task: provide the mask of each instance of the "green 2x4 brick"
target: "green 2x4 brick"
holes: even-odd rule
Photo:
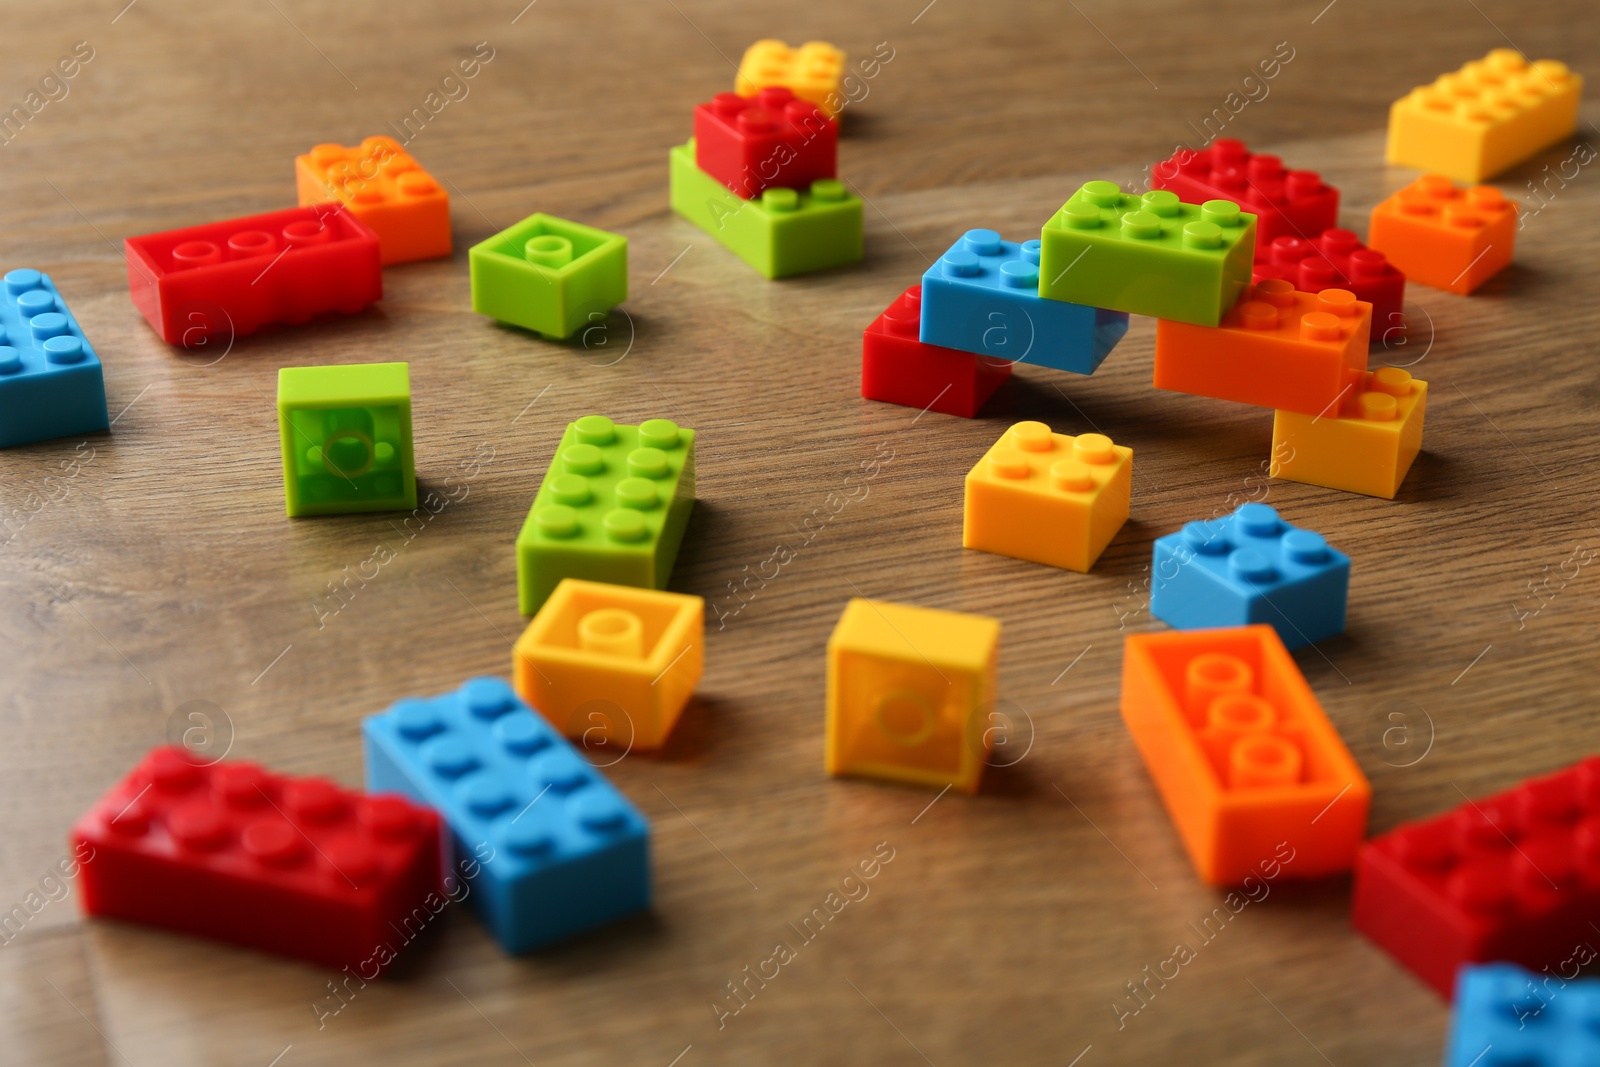
[[[417,505],[408,366],[405,362],[279,369],[277,403],[288,516],[415,509]]]
[[[693,140],[670,150],[670,197],[673,210],[688,219],[769,279],[808,273],[859,261],[863,254],[863,202],[836,179],[819,179],[806,192],[783,188],[766,189],[758,199],[743,200],[697,165]]]
[[[1257,217],[1222,199],[1198,205],[1183,203],[1173,191],[1157,190],[1138,196],[1126,194],[1110,181],[1091,181],[1082,186],[1041,229],[1040,296],[1086,305],[1205,326],[1216,326],[1251,282]]]
[[[568,425],[516,542],[519,604],[522,615],[534,615],[560,581],[569,577],[643,588],[665,588],[695,499],[694,432],[667,419],[653,419],[636,426],[618,425],[605,416],[588,415]]]
[[[564,339],[588,324],[602,322],[609,311],[627,299],[627,250],[625,237],[544,214],[535,214],[472,247],[468,253],[473,311],[552,337]]]

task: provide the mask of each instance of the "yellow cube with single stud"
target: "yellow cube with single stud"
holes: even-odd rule
[[[828,643],[825,760],[828,774],[861,776],[976,792],[992,743],[989,721],[994,712],[1000,622],[993,618],[857,598],[850,600]]]
[[[1097,432],[1075,436],[1053,433],[1045,423],[1031,421],[1014,424],[966,476],[962,546],[1080,572],[1087,572],[1129,517],[1133,450],[1116,444]]]
[[[568,737],[580,741],[587,750],[617,753],[658,748],[665,742],[703,674],[704,602],[702,597],[567,578],[559,583],[515,644],[513,654],[514,685],[519,695]]]
[[[1351,394],[1336,412],[1314,416],[1279,410],[1275,413],[1272,458],[1268,474],[1277,478],[1378,497],[1393,499],[1421,448],[1428,385],[1401,368],[1386,367],[1366,374],[1362,386]]]
[[[807,42],[798,48],[792,48],[781,40],[765,39],[752,44],[744,54],[736,76],[735,91],[741,96],[752,96],[764,88],[781,87],[790,89],[796,97],[816,105],[831,118],[837,118],[845,102],[839,90],[845,67],[845,53],[827,42]]]
[[[1391,105],[1386,154],[1386,162],[1444,174],[1461,182],[1479,183],[1501,173],[1573,133],[1584,80],[1557,60],[1542,60],[1531,64],[1514,49],[1500,48],[1407,94]]]

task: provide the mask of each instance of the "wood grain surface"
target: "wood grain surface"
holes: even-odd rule
[[[0,1062],[61,1065],[900,1064],[1413,1064],[1438,1062],[1447,1007],[1348,926],[1349,881],[1273,885],[1208,941],[1195,932],[1222,897],[1196,879],[1116,711],[1123,637],[1154,628],[1143,592],[1153,537],[1247,499],[1265,499],[1353,556],[1348,633],[1295,657],[1374,785],[1374,832],[1595,752],[1600,572],[1576,562],[1595,549],[1600,170],[1561,163],[1600,137],[1594,125],[1498,182],[1529,211],[1513,267],[1469,299],[1415,286],[1407,296],[1420,335],[1374,353],[1432,383],[1424,453],[1393,503],[1265,479],[1271,413],[1150,388],[1153,323],[1142,319],[1092,379],[1022,368],[981,420],[965,421],[859,399],[860,330],[967,227],[1026,236],[1086,178],[1133,181],[1218,112],[1234,134],[1340,186],[1343,222],[1363,233],[1371,205],[1415,175],[1381,164],[1386,105],[1410,87],[1501,45],[1586,68],[1600,42],[1592,3],[1123,3],[566,0],[316,4],[307,0],[72,0],[8,6],[0,39],[0,104],[44,103],[0,148],[4,266],[51,273],[104,359],[113,432],[0,452],[0,715],[0,910],[37,905],[0,943]],[[506,958],[470,915],[446,913],[387,980],[332,998],[324,970],[151,930],[80,918],[71,881],[54,876],[70,822],[151,746],[182,733],[287,771],[361,782],[359,720],[399,697],[447,690],[472,673],[506,673],[517,632],[512,541],[565,422],[594,411],[628,422],[663,415],[699,430],[699,500],[671,585],[710,602],[706,675],[668,748],[606,772],[653,820],[655,905],[650,914],[528,958]],[[188,354],[161,344],[127,299],[123,237],[293,204],[292,156],[321,141],[355,142],[420,109],[411,151],[452,192],[455,256],[385,271],[385,300],[367,313]],[[742,48],[765,36],[832,40],[857,58],[890,51],[845,112],[841,172],[868,200],[866,261],[856,268],[772,284],[667,210],[666,151],[688,137],[692,106],[729,86]],[[826,777],[822,771],[823,645],[847,598],[858,594],[1000,617],[1004,745],[976,798]],[[285,519],[273,398],[277,367],[398,359],[411,363],[419,481],[469,488],[410,536],[388,515]],[[962,550],[960,479],[1009,422],[1106,433],[1136,451],[1132,518],[1089,576]],[[633,296],[592,343],[551,344],[470,313],[466,247],[536,210],[626,234]],[[1183,941],[1195,956],[1141,1004],[1127,993]],[[323,598],[383,546],[395,556],[336,606]],[[783,941],[795,951],[775,977],[728,996]],[[877,456],[877,475],[840,511],[830,495]],[[38,83],[83,40],[93,55],[65,82]],[[471,80],[444,80],[483,41],[493,54]],[[794,551],[777,576],[740,585],[782,544]],[[1246,81],[1282,44],[1293,54],[1270,81]],[[841,901],[819,935],[801,938],[801,919]],[[876,854],[875,877],[845,882]]]

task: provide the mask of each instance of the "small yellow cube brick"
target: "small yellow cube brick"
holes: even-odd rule
[[[952,786],[968,793],[976,792],[992,741],[987,724],[995,696],[1000,622],[993,618],[856,598],[849,601],[828,643],[825,762],[828,774],[872,777],[936,787]]]
[[[1346,399],[1336,414],[1314,416],[1279,410],[1275,413],[1272,458],[1268,473],[1273,477],[1340,490],[1393,499],[1421,448],[1428,385],[1403,369],[1388,367],[1366,373],[1362,386]]]
[[[702,597],[567,578],[560,582],[514,645],[513,658],[514,685],[519,695],[569,738],[581,741],[586,749],[616,752],[657,749],[664,743],[703,673],[704,602]]]

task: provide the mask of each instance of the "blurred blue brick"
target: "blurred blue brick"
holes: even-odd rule
[[[1463,967],[1458,975],[1445,1067],[1593,1067],[1600,1062],[1600,979],[1566,980],[1550,974],[1538,974],[1507,963]]]
[[[1157,539],[1153,548],[1151,613],[1176,629],[1231,627],[1259,623],[1272,625],[1290,650],[1339,634],[1344,629],[1350,566],[1349,557],[1328,545],[1322,535],[1290,525],[1269,505],[1248,502],[1225,518],[1187,523],[1181,531]]]
[[[992,357],[1090,375],[1128,330],[1129,314],[1040,297],[1039,288],[1040,240],[1019,243],[1002,240],[994,230],[976,229],[969,231],[923,275],[920,341]]]
[[[0,295],[0,448],[60,437],[78,435],[109,429],[101,362],[49,277],[31,269],[17,269],[5,274]]]
[[[540,716],[530,710],[501,679],[482,677],[469,680],[459,690],[431,698],[403,700],[363,721],[367,789],[402,794],[438,810],[451,829],[458,861],[473,859],[483,864],[467,895],[502,946],[511,954],[529,951],[650,906],[648,821]]]

